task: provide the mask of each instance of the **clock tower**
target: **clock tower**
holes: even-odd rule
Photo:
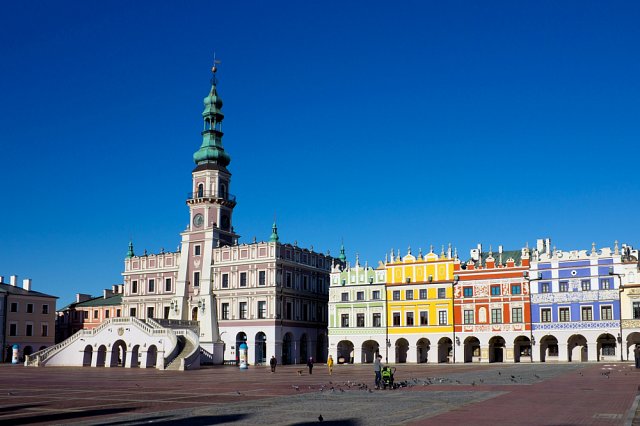
[[[232,225],[232,215],[236,202],[235,196],[229,192],[231,174],[227,168],[231,160],[222,145],[222,123],[224,116],[221,110],[223,102],[217,92],[216,65],[212,69],[211,90],[204,100],[202,144],[193,156],[196,166],[192,172],[192,189],[187,198],[190,216],[189,226],[182,234],[181,257],[176,289],[177,304],[182,308],[171,315],[176,319],[199,321],[201,343],[202,348],[213,352],[215,344],[219,339],[216,310],[211,281],[212,252],[215,247],[237,244],[238,237]]]

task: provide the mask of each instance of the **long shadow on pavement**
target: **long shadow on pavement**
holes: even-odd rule
[[[7,413],[15,411],[23,410],[31,408],[43,407],[42,406],[41,404],[26,404],[24,405],[16,405],[10,406],[0,407],[0,413]]]
[[[174,419],[169,416],[159,417],[154,417],[142,418],[137,420],[108,423],[103,423],[103,425],[108,426],[123,424],[134,426],[139,425],[145,425],[151,422],[155,425],[170,425],[185,426],[189,425],[198,426],[213,425],[217,424],[235,422],[243,420],[248,416],[245,414],[234,414],[230,415],[198,416],[183,418]],[[155,419],[166,419],[158,421]]]
[[[102,416],[106,416],[128,412],[134,410],[134,408],[115,408],[113,409],[87,410],[85,411],[74,411],[58,413],[53,413],[41,414],[33,416],[26,416],[18,418],[3,420],[2,425],[21,425],[37,423],[50,423],[80,418]]]

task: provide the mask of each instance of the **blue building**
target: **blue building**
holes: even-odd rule
[[[609,248],[596,249],[594,243],[591,250],[560,251],[550,247],[550,240],[538,240],[537,246],[532,255],[529,277],[531,284],[531,310],[532,332],[534,344],[533,361],[612,361],[626,359],[627,354],[622,354],[619,348],[623,338],[620,317],[620,285],[619,274],[623,269],[617,245],[613,251]]]

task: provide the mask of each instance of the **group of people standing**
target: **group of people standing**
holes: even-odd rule
[[[277,362],[277,360],[274,354],[270,359],[270,363],[271,371],[273,374],[276,370]],[[330,354],[327,361],[328,371],[329,369],[329,374],[332,375],[333,367],[334,363],[333,359],[331,355]],[[309,357],[307,364],[308,369],[310,376],[312,373],[314,364],[313,357]]]

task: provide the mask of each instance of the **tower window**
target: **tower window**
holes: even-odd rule
[[[199,287],[200,283],[200,272],[194,272],[193,281],[193,286],[195,287]]]
[[[198,187],[197,196],[200,198],[204,196],[204,188],[203,184],[199,184]]]

